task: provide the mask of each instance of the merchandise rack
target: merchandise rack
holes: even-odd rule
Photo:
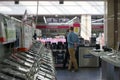
[[[55,67],[63,67],[63,61],[65,57],[66,49],[66,43],[59,42],[57,43],[46,42],[45,45],[49,50],[50,48],[52,52],[55,65]]]
[[[43,44],[40,42],[37,41],[33,43],[33,45],[28,51],[24,52],[19,52],[13,55],[11,55],[7,58],[3,60],[0,64],[0,79],[3,80],[56,80],[55,71],[53,60],[52,51],[45,48]]]

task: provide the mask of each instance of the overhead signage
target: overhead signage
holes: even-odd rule
[[[65,23],[69,21],[71,19],[65,18],[61,18],[55,17],[57,18],[46,18],[46,22],[49,23]]]

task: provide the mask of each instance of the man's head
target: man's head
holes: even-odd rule
[[[69,30],[72,31],[75,29],[72,27],[70,27]]]

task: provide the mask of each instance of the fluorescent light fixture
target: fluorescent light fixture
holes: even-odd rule
[[[8,7],[4,6],[0,6],[0,12],[8,12],[12,11],[12,9]]]

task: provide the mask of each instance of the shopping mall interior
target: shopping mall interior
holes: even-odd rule
[[[120,80],[120,0],[0,0],[0,80]],[[70,63],[71,56],[70,55],[70,51],[68,52],[67,42],[66,35],[68,39],[67,30],[71,27],[73,27],[73,31],[77,36],[79,41],[77,47],[73,50],[75,50],[75,56],[77,63],[78,70],[76,72],[74,69],[74,62],[72,65],[72,70],[68,70]]]

